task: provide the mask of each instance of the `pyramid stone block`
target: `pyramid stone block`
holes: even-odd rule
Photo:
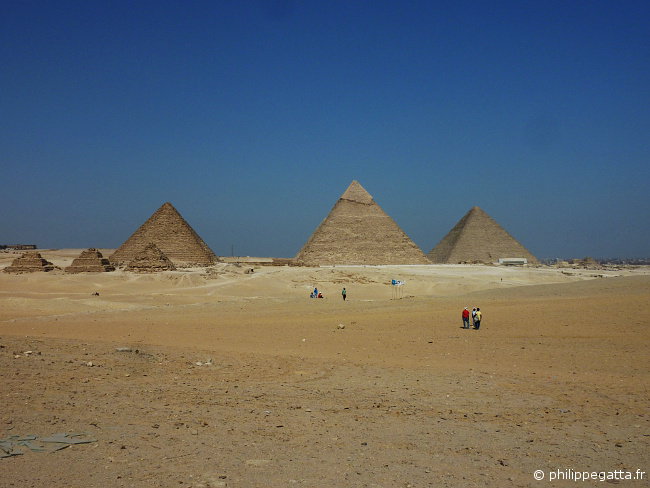
[[[428,259],[421,250],[383,210],[357,181],[353,181],[340,198],[329,213],[296,256],[295,260],[301,264],[310,266],[327,265],[364,265],[431,264]]]
[[[71,266],[65,268],[65,272],[70,273],[97,272],[108,272],[116,270],[110,263],[108,259],[104,258],[101,252],[94,248],[90,248],[81,252],[79,256],[73,260]]]
[[[484,211],[476,206],[471,209],[429,253],[429,257],[433,263],[446,263],[450,264],[467,263],[495,263],[501,258],[526,258],[529,263],[538,263],[536,257],[531,253]]]
[[[171,270],[175,270],[176,268],[171,260],[153,243],[149,243],[145,248],[138,252],[125,268],[126,271],[130,271],[144,273],[150,273]]]
[[[4,271],[8,273],[44,272],[50,271],[54,269],[54,265],[43,258],[39,252],[32,251],[24,253],[13,261],[11,266],[4,268]]]
[[[180,214],[168,201],[160,207],[141,227],[109,257],[110,262],[116,265],[123,265],[130,261],[150,243],[154,243],[174,264],[185,267],[200,266],[208,266],[220,261],[214,253]]]

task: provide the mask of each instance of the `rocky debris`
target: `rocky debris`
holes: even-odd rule
[[[149,243],[142,251],[138,252],[128,264],[125,269],[127,271],[139,272],[143,273],[164,271],[169,270],[176,270],[175,266],[169,258],[153,243]]]
[[[568,265],[574,268],[591,269],[603,269],[602,265],[592,257],[586,257],[581,259],[572,259],[568,261]]]
[[[212,357],[206,361],[198,361],[194,363],[197,366],[211,366],[213,363]]]
[[[78,257],[74,259],[71,265],[65,268],[65,272],[70,273],[97,272],[110,272],[115,270],[115,267],[110,263],[108,259],[104,258],[101,252],[94,248],[89,248],[89,249],[82,251]],[[100,293],[95,292],[96,296]]]
[[[11,266],[4,268],[4,272],[11,273],[44,272],[52,271],[56,267],[50,262],[44,259],[39,252],[31,251],[30,252],[26,252],[14,260]]]

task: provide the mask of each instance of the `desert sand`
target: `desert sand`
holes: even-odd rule
[[[534,481],[533,472],[572,469],[576,471],[646,471],[645,481],[621,481],[622,486],[648,486],[650,428],[649,395],[650,272],[647,268],[594,270],[456,265],[326,267],[320,268],[221,265],[143,275],[125,272],[69,274],[60,271],[15,275],[0,272],[0,437],[82,432],[96,440],[51,453],[31,452],[0,459],[0,487],[281,487],[576,486],[574,481]],[[479,305],[484,315],[480,331],[461,329],[461,309]],[[68,266],[81,250],[41,251],[44,258],[61,268]],[[405,280],[400,299],[395,297],[390,279]],[[17,254],[0,253],[0,269],[8,266]],[[325,294],[325,299],[309,299],[314,285]],[[345,285],[349,299],[344,303],[339,293]]]

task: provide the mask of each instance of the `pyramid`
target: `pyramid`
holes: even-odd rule
[[[39,252],[26,252],[12,262],[12,265],[4,268],[4,271],[10,273],[37,272],[47,272],[52,270],[55,268],[53,264],[44,259]]]
[[[142,250],[135,254],[135,255],[125,268],[126,271],[141,272],[156,272],[170,270],[175,270],[176,268],[170,259],[153,243],[149,243]]]
[[[435,247],[427,254],[433,263],[447,263],[451,264],[480,262],[485,263],[495,263],[501,258],[526,258],[529,263],[538,263],[537,259],[522,245],[485,212],[480,208],[476,206],[470,209],[467,213]]]
[[[160,207],[146,222],[136,230],[134,234],[115,251],[109,258],[114,265],[121,265],[130,261],[150,243],[154,243],[175,264],[181,266],[207,266],[220,261],[214,253],[177,211],[171,203],[167,202]]]
[[[353,181],[296,256],[295,260],[300,264],[311,266],[324,265],[376,265],[399,264],[431,264],[428,259],[421,250],[380,207],[369,194],[357,181]]]
[[[73,260],[71,266],[65,268],[65,272],[70,273],[95,272],[108,272],[116,270],[110,263],[108,259],[104,258],[101,252],[93,248],[91,248],[81,252],[79,256]]]

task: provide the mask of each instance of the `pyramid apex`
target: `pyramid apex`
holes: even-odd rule
[[[492,218],[483,209],[478,206],[474,206],[470,208],[470,210],[465,214],[465,218],[470,218],[468,217],[477,218]]]
[[[176,209],[172,203],[168,201],[161,205],[156,212],[159,213],[163,213],[167,214],[176,215],[181,218],[182,218],[180,212]]]
[[[373,198],[357,180],[353,180],[341,197],[341,199],[347,200],[359,203],[368,204],[373,203]]]

